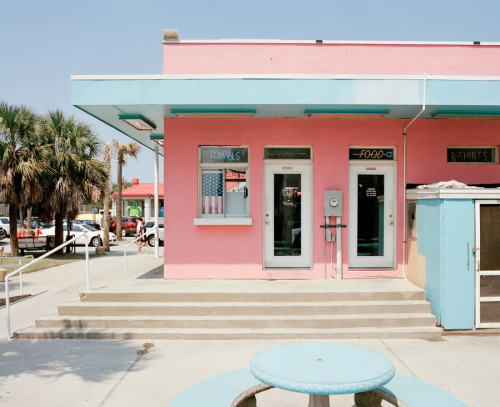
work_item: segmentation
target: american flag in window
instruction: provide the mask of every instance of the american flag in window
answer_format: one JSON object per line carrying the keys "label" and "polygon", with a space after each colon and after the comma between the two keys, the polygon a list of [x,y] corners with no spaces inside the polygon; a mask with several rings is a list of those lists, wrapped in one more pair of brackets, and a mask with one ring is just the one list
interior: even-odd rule
{"label": "american flag in window", "polygon": [[223,214],[223,197],[224,169],[204,169],[202,172],[202,214]]}

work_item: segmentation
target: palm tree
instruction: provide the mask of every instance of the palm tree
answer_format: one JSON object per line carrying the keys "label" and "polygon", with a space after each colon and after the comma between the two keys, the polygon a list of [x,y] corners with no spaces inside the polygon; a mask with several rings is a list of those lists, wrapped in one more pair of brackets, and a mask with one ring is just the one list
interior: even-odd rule
{"label": "palm tree", "polygon": [[113,152],[113,148],[110,144],[106,144],[103,154],[103,159],[106,164],[108,171],[109,177],[108,175],[103,193],[103,206],[104,218],[103,245],[105,251],[110,251],[109,241],[110,221],[109,211],[110,203],[110,195],[109,191],[110,189],[110,185],[111,160]]}
{"label": "palm tree", "polygon": [[55,220],[55,242],[56,246],[63,244],[63,229],[64,217],[67,217],[69,234],[69,223],[78,214],[80,205],[85,201],[98,202],[101,197],[109,172],[106,164],[97,158],[101,154],[102,142],[88,124],[78,121],[72,116],[66,116],[60,111],[50,112],[42,118],[41,134],[43,142],[51,147],[51,155],[48,169],[43,176],[46,186],[46,197],[41,206],[41,210],[45,218],[53,216]]}
{"label": "palm tree", "polygon": [[140,150],[140,146],[136,142],[132,142],[128,144],[121,144],[114,140],[113,141],[113,146],[114,150],[117,160],[117,205],[116,224],[116,228],[117,240],[123,240],[122,237],[122,171],[123,165],[127,162],[128,156],[136,158]]}
{"label": "palm tree", "polygon": [[39,181],[47,165],[47,161],[50,152],[48,146],[41,143],[38,136],[39,118],[31,109],[25,106],[15,106],[2,102],[0,106],[0,201],[9,205],[10,238],[12,256],[18,256],[17,221],[18,210],[20,206],[28,208],[42,201],[44,188]]}

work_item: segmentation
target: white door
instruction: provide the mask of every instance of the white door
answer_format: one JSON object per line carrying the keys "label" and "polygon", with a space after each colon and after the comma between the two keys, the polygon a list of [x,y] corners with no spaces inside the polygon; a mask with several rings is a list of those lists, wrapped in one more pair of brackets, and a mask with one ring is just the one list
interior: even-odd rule
{"label": "white door", "polygon": [[395,268],[395,221],[396,223],[394,164],[368,163],[351,164],[349,178],[349,222],[348,226],[349,236],[349,268]]}
{"label": "white door", "polygon": [[264,173],[264,266],[271,268],[311,268],[311,235],[312,221],[311,212],[312,208],[311,181],[311,171],[310,164],[291,164],[287,162],[282,164],[264,164]]}
{"label": "white door", "polygon": [[476,243],[475,247],[476,257],[476,327],[487,328],[500,327],[500,235],[498,232],[500,229],[500,201],[494,200],[488,201],[475,201]]}

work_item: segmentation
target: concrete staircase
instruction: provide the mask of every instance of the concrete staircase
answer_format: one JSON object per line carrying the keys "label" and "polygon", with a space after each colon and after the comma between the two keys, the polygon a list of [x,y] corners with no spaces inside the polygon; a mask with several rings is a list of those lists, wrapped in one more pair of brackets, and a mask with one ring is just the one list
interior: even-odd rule
{"label": "concrete staircase", "polygon": [[442,330],[437,327],[424,291],[403,280],[395,279],[369,279],[365,280],[289,281],[162,281],[163,284],[136,286],[127,286],[87,293],[81,293],[79,302],[67,303],[59,306],[59,315],[40,318],[36,322],[36,327],[15,332],[15,337],[26,339],[59,338],[152,339],[309,339],[388,338],[440,338]]}

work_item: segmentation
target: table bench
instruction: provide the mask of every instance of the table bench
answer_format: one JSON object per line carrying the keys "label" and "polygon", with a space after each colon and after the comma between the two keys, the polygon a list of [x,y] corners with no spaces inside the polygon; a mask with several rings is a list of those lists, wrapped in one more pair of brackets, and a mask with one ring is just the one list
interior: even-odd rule
{"label": "table bench", "polygon": [[248,369],[238,369],[208,379],[198,383],[188,389],[179,395],[170,405],[170,407],[199,407],[200,405],[214,407],[256,407],[256,401],[255,394],[272,388],[272,386],[263,383],[254,377]]}
{"label": "table bench", "polygon": [[18,247],[22,257],[23,256],[25,251],[44,250],[48,250],[49,248],[46,241],[46,238],[36,239],[33,237],[26,237],[24,238],[18,238]]}
{"label": "table bench", "polygon": [[392,380],[374,390],[355,394],[355,405],[358,407],[380,407],[382,399],[398,407],[469,407],[465,403],[443,390],[430,384],[414,378],[399,374],[396,374]]}

